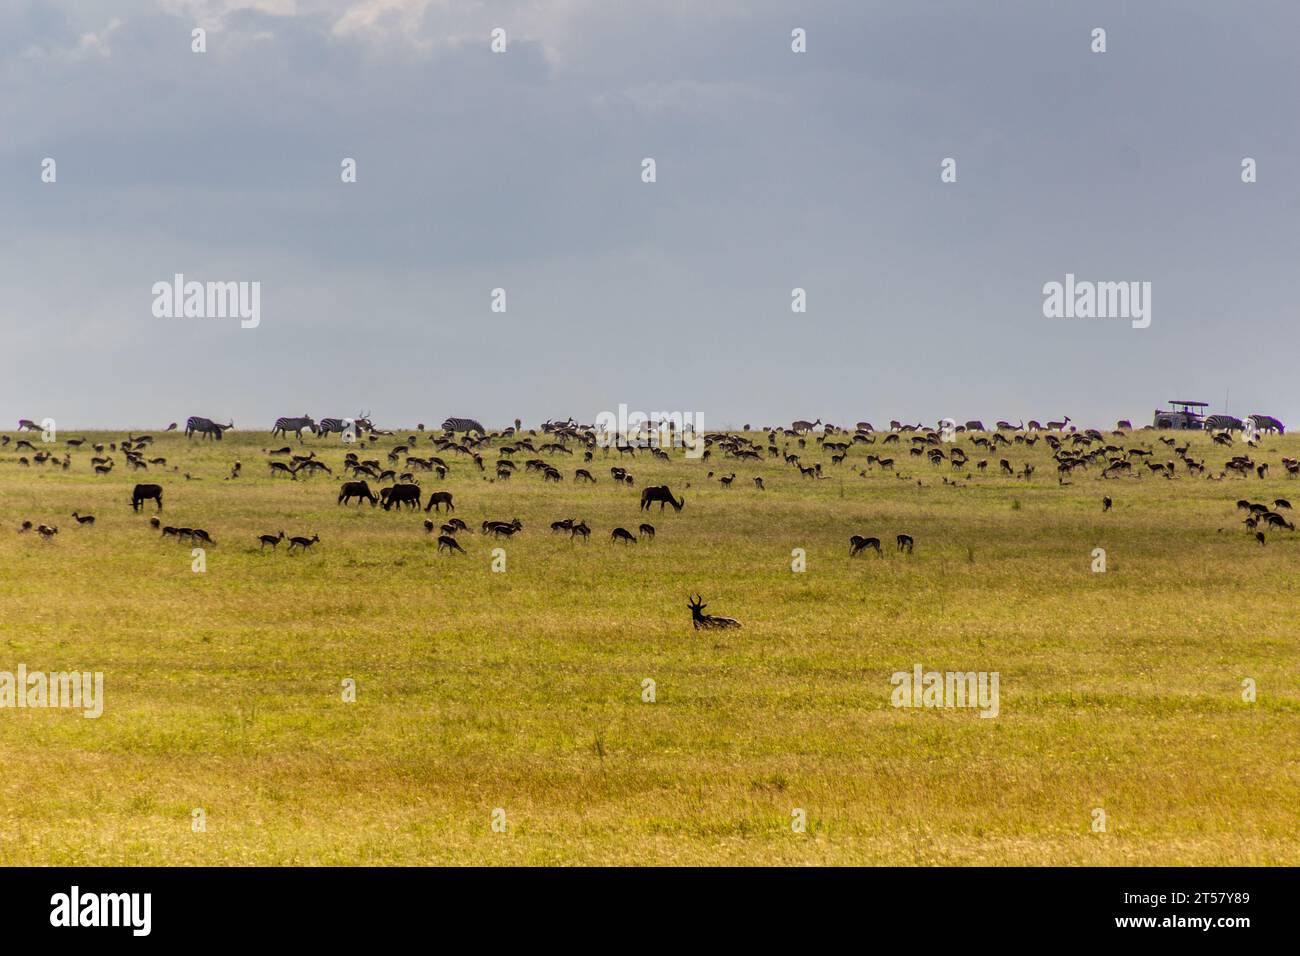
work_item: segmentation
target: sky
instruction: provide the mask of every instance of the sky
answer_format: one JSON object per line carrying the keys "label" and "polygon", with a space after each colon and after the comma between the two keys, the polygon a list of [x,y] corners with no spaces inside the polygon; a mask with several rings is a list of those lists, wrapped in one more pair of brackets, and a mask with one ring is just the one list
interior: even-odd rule
{"label": "sky", "polygon": [[[265,429],[280,415],[353,416],[365,410],[383,428],[472,416],[491,426],[628,409],[698,415],[708,429],[818,419],[838,424],[1070,418],[1082,426],[1145,421],[1170,398],[1209,401],[1212,410],[1300,420],[1295,361],[1300,195],[1300,3],[1236,2],[741,0],[5,0],[0,6],[0,419],[54,418],[61,428],[159,428],[193,414]],[[1151,283],[1151,322],[1044,316],[1045,283],[1085,280]],[[154,283],[190,280],[260,283],[260,320],[155,316]],[[192,52],[194,28],[206,30],[206,53]],[[791,311],[794,288],[806,290],[806,312]],[[356,182],[342,182],[343,159],[356,160]],[[1256,182],[1241,181],[1245,157],[1255,160]],[[805,30],[807,52],[792,51],[793,30]],[[490,49],[495,28],[505,30],[505,53]],[[643,159],[655,159],[655,182],[643,182]],[[493,289],[505,289],[505,312],[493,312]],[[956,182],[941,181],[946,158],[955,160]],[[41,181],[45,159],[55,159],[55,182]]]}

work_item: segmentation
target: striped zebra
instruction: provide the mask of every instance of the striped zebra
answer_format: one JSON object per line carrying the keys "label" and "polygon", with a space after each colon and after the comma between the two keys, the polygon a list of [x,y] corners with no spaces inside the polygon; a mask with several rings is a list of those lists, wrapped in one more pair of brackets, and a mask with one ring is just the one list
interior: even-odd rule
{"label": "striped zebra", "polygon": [[314,429],[318,437],[325,437],[332,433],[345,434],[351,425],[353,437],[365,431],[373,431],[373,426],[370,420],[364,417],[352,419],[322,418]]}
{"label": "striped zebra", "polygon": [[1249,417],[1254,423],[1257,429],[1262,432],[1274,431],[1280,435],[1285,434],[1285,427],[1279,420],[1271,416],[1259,414],[1251,414]]}
{"label": "striped zebra", "polygon": [[233,429],[233,420],[228,424],[222,425],[206,418],[196,416],[192,416],[187,419],[185,430],[186,437],[190,439],[195,432],[200,433],[204,438],[213,437],[217,440],[222,440],[224,430]]}
{"label": "striped zebra", "polygon": [[482,425],[476,420],[464,418],[458,418],[452,417],[444,421],[441,427],[444,431],[453,432],[469,432],[476,431],[482,435],[486,435],[486,431]]}
{"label": "striped zebra", "polygon": [[301,417],[281,417],[276,420],[272,430],[272,437],[282,434],[286,436],[289,431],[294,431],[299,441],[302,437],[302,431],[306,429],[314,432],[316,428],[316,422],[309,416],[305,415]]}
{"label": "striped zebra", "polygon": [[1244,425],[1242,420],[1233,416],[1222,414],[1217,414],[1206,417],[1203,421],[1203,427],[1207,430],[1241,430]]}

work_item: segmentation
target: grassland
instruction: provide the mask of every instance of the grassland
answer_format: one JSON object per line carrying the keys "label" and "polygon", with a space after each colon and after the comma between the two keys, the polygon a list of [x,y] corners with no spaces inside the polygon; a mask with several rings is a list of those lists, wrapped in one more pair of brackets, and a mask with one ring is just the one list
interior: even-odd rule
{"label": "grassland", "polygon": [[[1300,439],[1270,437],[1253,455],[1274,465],[1270,480],[1099,479],[1095,469],[1060,487],[1045,444],[1005,454],[1039,468],[1034,480],[962,475],[899,455],[904,478],[862,468],[866,447],[837,466],[810,441],[804,461],[822,461],[826,480],[810,481],[782,463],[635,459],[636,488],[614,485],[598,452],[594,487],[572,482],[581,458],[549,457],[567,476],[559,486],[529,475],[494,484],[460,458],[444,484],[468,523],[519,516],[526,529],[508,543],[462,535],[469,556],[438,555],[419,515],[336,505],[336,478],[271,479],[262,450],[282,443],[259,431],[204,443],[161,434],[150,453],[168,458],[168,469],[93,475],[88,450],[74,452],[72,468],[19,465],[13,443],[0,451],[0,669],[103,671],[106,703],[99,720],[60,710],[0,709],[0,864],[1300,864],[1300,691],[1297,580],[1300,534],[1274,533],[1262,548],[1242,529],[1234,500],[1300,496],[1277,460],[1300,455]],[[890,675],[920,662],[926,669],[1000,672],[1001,716],[982,720],[973,710],[891,708]],[[165,523],[206,527],[218,543],[195,574],[189,546],[163,540],[126,502],[137,479],[165,484]],[[637,528],[639,488],[666,482],[687,499],[682,512],[653,513],[657,541],[624,547],[608,541],[613,525]],[[913,534],[915,554],[848,559],[849,534],[896,535]],[[687,592],[745,624],[740,631],[693,631]],[[320,534],[309,554],[257,551],[257,533]],[[589,546],[549,534],[549,522],[572,515],[595,529]],[[17,532],[23,519],[59,525],[52,542]],[[344,446],[306,439],[339,474]],[[1198,435],[1193,453],[1217,466],[1229,455]],[[506,572],[490,571],[490,548],[506,548]],[[807,549],[807,572],[792,573],[792,549]],[[1095,547],[1107,549],[1107,572],[1091,572]],[[807,832],[792,832],[793,809],[807,812]],[[1243,678],[1257,682],[1258,700],[1242,701]],[[77,527],[72,510],[97,516],[94,527]],[[343,679],[356,680],[356,702],[342,700]],[[506,832],[492,830],[493,809],[506,810]],[[738,473],[731,491],[705,475]],[[1105,809],[1106,832],[1093,832],[1094,808]],[[192,830],[193,809],[205,811],[206,831]],[[644,679],[655,680],[655,702],[643,702]],[[107,443],[123,433],[76,435]],[[237,457],[244,475],[225,479]]]}

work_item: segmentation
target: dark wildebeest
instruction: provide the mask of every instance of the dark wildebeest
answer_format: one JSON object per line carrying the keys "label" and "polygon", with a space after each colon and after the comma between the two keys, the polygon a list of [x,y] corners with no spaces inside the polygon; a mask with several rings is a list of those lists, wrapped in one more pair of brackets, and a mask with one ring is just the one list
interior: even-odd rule
{"label": "dark wildebeest", "polygon": [[155,484],[136,484],[133,490],[132,497],[132,506],[134,511],[139,512],[142,503],[147,500],[155,500],[158,512],[162,510],[162,486]]}
{"label": "dark wildebeest", "polygon": [[452,493],[444,491],[431,492],[425,507],[426,512],[431,509],[441,512],[441,505],[445,504],[450,512],[455,510],[452,498]]}
{"label": "dark wildebeest", "polygon": [[394,504],[407,504],[418,510],[420,506],[422,495],[420,486],[413,484],[399,484],[381,490],[384,510],[390,510]]}
{"label": "dark wildebeest", "polygon": [[363,499],[369,499],[373,508],[378,502],[378,498],[371,492],[366,481],[351,481],[343,483],[338,500],[338,504],[347,504],[352,497],[357,497],[359,501]]}
{"label": "dark wildebeest", "polygon": [[669,486],[649,486],[644,489],[641,496],[640,510],[645,511],[650,509],[652,502],[660,502],[662,512],[665,504],[671,504],[678,513],[684,505],[684,496],[679,499],[674,498]]}

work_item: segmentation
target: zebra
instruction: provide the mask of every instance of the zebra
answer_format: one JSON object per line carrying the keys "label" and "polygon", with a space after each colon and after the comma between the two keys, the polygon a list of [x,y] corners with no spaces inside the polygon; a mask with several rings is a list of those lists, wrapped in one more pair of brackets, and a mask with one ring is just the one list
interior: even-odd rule
{"label": "zebra", "polygon": [[486,435],[486,431],[482,425],[476,420],[465,418],[461,418],[451,417],[444,421],[441,427],[444,431],[451,432],[463,432],[467,433],[475,431],[482,435]]}
{"label": "zebra", "polygon": [[1279,420],[1271,416],[1259,414],[1253,414],[1247,417],[1253,421],[1257,429],[1262,432],[1275,431],[1280,435],[1285,434],[1285,427]]}
{"label": "zebra", "polygon": [[1203,421],[1202,425],[1205,430],[1241,430],[1245,423],[1240,419],[1230,415],[1224,414],[1217,414],[1206,417]]}
{"label": "zebra", "polygon": [[217,440],[222,440],[224,430],[233,429],[233,420],[228,424],[222,425],[206,418],[196,416],[192,416],[187,419],[185,430],[186,438],[192,438],[193,433],[197,432],[206,437],[213,437]]}
{"label": "zebra", "polygon": [[276,420],[272,430],[272,437],[283,434],[287,436],[288,431],[294,431],[297,437],[301,442],[302,432],[305,429],[315,432],[316,423],[310,416],[305,415],[301,417],[281,417]]}
{"label": "zebra", "polygon": [[348,429],[349,425],[353,426],[353,434],[358,434],[364,431],[374,430],[370,419],[363,417],[352,419],[322,418],[315,427],[315,431],[318,437],[324,437],[332,433],[345,433]]}

